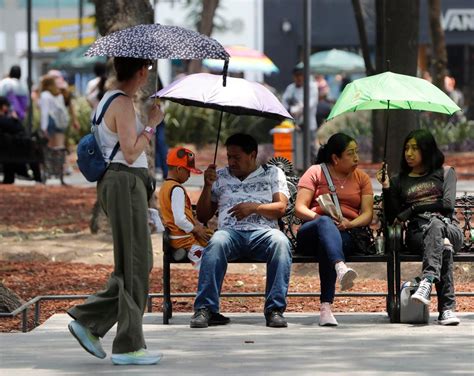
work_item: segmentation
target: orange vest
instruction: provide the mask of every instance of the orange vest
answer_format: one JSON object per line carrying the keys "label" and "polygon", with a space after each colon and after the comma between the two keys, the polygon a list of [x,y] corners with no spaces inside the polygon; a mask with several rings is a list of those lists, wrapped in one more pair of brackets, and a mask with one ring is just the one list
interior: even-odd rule
{"label": "orange vest", "polygon": [[171,236],[183,236],[182,238],[176,239],[170,239],[170,244],[175,249],[182,248],[189,250],[193,244],[199,244],[199,243],[192,233],[186,233],[175,224],[172,210],[171,199],[173,188],[180,187],[184,190],[185,196],[185,216],[194,226],[195,222],[193,215],[191,202],[184,187],[178,182],[174,180],[167,179],[162,185],[159,192],[160,210],[165,227],[169,230]]}

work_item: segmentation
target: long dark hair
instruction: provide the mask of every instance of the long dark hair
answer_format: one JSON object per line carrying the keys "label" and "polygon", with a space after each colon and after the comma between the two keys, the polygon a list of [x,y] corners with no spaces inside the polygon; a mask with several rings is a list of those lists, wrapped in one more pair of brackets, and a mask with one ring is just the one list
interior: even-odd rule
{"label": "long dark hair", "polygon": [[445,158],[444,155],[438,147],[435,139],[431,133],[425,129],[418,129],[410,132],[405,139],[403,146],[403,150],[401,158],[400,169],[401,173],[407,174],[411,172],[411,169],[408,165],[405,158],[404,152],[407,142],[411,139],[415,140],[420,151],[423,165],[427,173],[430,173],[437,169],[441,168],[444,163]]}
{"label": "long dark hair", "polygon": [[356,140],[349,135],[342,133],[336,133],[329,138],[326,144],[322,145],[319,149],[316,160],[316,164],[327,163],[333,163],[332,159],[332,155],[334,154],[339,157],[340,157],[349,144],[351,142]]}

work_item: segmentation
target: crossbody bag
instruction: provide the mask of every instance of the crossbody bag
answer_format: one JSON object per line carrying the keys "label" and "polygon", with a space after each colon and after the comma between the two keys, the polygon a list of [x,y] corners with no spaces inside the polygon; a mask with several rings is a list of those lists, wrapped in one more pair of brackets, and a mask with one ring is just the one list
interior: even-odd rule
{"label": "crossbody bag", "polygon": [[[350,234],[350,235],[354,244],[354,254],[361,255],[375,255],[376,253],[375,239],[369,226],[365,226],[361,227],[357,227],[346,231]],[[329,189],[335,206],[339,216],[341,219],[343,217],[336,190],[327,166],[325,163],[321,163],[321,167],[328,184]]]}

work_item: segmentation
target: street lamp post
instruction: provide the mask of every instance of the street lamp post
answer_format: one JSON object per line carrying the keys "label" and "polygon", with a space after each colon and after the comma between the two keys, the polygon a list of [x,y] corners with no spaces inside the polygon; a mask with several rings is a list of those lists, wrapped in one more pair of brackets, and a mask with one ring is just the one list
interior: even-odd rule
{"label": "street lamp post", "polygon": [[304,0],[304,43],[303,48],[304,80],[304,98],[303,121],[304,126],[303,149],[303,169],[306,170],[311,164],[311,145],[312,141],[310,125],[310,64],[309,64],[311,49],[311,0]]}
{"label": "street lamp post", "polygon": [[31,41],[32,27],[32,0],[27,0],[27,82],[29,97],[27,128],[27,132],[31,134],[32,128],[33,113],[32,94],[32,45]]}
{"label": "street lamp post", "polygon": [[81,47],[83,43],[82,39],[83,31],[83,0],[79,0],[79,19],[78,38],[78,43],[79,47]]}

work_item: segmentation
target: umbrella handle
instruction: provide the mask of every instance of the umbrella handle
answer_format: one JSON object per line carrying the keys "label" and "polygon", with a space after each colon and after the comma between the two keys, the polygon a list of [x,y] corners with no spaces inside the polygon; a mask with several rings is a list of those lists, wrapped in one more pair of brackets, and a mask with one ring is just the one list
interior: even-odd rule
{"label": "umbrella handle", "polygon": [[155,90],[154,105],[160,106],[160,98],[157,97],[156,94],[158,91],[159,76],[158,75],[158,58],[157,61],[156,67],[155,80]]}
{"label": "umbrella handle", "polygon": [[384,158],[382,165],[382,182],[384,182],[386,175],[387,167],[386,169],[387,165],[386,161]]}
{"label": "umbrella handle", "polygon": [[387,149],[388,133],[389,117],[390,111],[389,113],[390,105],[390,100],[388,100],[387,103],[387,111],[385,129],[384,151],[383,159],[382,172],[382,183],[385,179],[386,175],[386,159]]}
{"label": "umbrella handle", "polygon": [[223,111],[221,111],[220,116],[218,130],[217,138],[216,143],[214,157],[213,162],[214,166],[216,164],[216,160],[218,148],[219,141],[221,128],[222,121],[223,115]]}
{"label": "umbrella handle", "polygon": [[226,82],[228,71],[229,60],[228,58],[224,60],[223,75],[223,86],[226,87]]}

